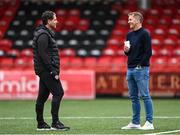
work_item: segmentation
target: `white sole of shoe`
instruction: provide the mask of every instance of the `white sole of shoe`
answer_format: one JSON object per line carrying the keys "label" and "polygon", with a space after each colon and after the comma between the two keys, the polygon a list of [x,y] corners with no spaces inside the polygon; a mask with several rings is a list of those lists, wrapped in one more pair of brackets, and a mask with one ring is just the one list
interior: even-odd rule
{"label": "white sole of shoe", "polygon": [[40,129],[38,128],[35,130],[40,131],[47,131],[52,129]]}
{"label": "white sole of shoe", "polygon": [[140,128],[140,130],[154,130],[154,128],[144,129],[145,128]]}
{"label": "white sole of shoe", "polygon": [[51,127],[51,130],[59,130],[66,131],[70,129],[59,129]]}
{"label": "white sole of shoe", "polygon": [[127,130],[136,129],[140,129],[140,127],[134,127],[132,128],[120,128],[123,130]]}
{"label": "white sole of shoe", "polygon": [[136,129],[141,129],[139,128],[120,128],[123,130],[130,130],[133,129],[131,130]]}

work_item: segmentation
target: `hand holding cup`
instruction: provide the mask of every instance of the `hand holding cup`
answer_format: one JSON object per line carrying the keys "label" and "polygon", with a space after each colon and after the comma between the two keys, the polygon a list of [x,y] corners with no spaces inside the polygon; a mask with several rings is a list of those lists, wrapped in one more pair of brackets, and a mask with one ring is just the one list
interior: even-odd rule
{"label": "hand holding cup", "polygon": [[124,51],[127,52],[130,50],[130,41],[125,41],[124,44]]}

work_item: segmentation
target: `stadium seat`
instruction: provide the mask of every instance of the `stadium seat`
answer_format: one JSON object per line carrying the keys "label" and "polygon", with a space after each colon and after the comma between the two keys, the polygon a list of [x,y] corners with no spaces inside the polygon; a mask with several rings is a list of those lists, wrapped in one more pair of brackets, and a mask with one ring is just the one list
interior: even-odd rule
{"label": "stadium seat", "polygon": [[60,60],[60,69],[61,69],[65,70],[70,68],[70,57],[62,57]]}
{"label": "stadium seat", "polygon": [[109,40],[108,38],[107,45],[108,46],[110,47],[111,46],[120,46],[121,42],[116,38],[110,38]]}
{"label": "stadium seat", "polygon": [[69,65],[71,69],[82,69],[83,65],[83,58],[79,57],[75,57],[70,59],[70,64]]}
{"label": "stadium seat", "polygon": [[27,59],[23,58],[16,58],[14,62],[14,68],[17,70],[21,70],[25,69],[28,65],[27,64]]}
{"label": "stadium seat", "polygon": [[175,46],[176,45],[175,41],[178,39],[174,40],[171,38],[167,38],[165,39],[164,40],[164,45]]}
{"label": "stadium seat", "polygon": [[157,16],[150,16],[150,17],[146,19],[145,24],[151,25],[154,26],[158,23],[159,19]]}
{"label": "stadium seat", "polygon": [[12,45],[12,41],[11,41],[7,39],[3,39],[1,40],[0,41],[0,50],[9,51],[11,49]]}
{"label": "stadium seat", "polygon": [[106,48],[102,51],[102,55],[105,56],[114,56],[115,55],[115,51],[111,48]]}
{"label": "stadium seat", "polygon": [[64,9],[58,9],[54,12],[56,12],[57,17],[66,17],[68,15],[68,11]]}
{"label": "stadium seat", "polygon": [[84,59],[84,68],[86,69],[90,69],[95,70],[96,69],[97,59],[96,57],[88,57]]}
{"label": "stadium seat", "polygon": [[172,52],[174,56],[180,56],[180,46],[178,46],[172,51],[174,52]]}
{"label": "stadium seat", "polygon": [[[129,31],[128,17],[127,15],[129,12],[137,10],[137,6],[136,1],[117,1],[113,0],[101,1],[92,1],[88,0],[82,1],[47,1],[50,3],[39,2],[12,0],[2,0],[7,2],[3,3],[0,7],[0,57],[14,58],[13,61],[17,67],[18,63],[28,63],[32,69],[32,53],[30,49],[32,46],[33,31],[36,25],[42,24],[40,17],[42,12],[48,8],[52,9],[56,12],[59,23],[58,23],[55,36],[59,50],[59,53],[63,59],[61,61],[64,69],[72,68],[71,61],[78,64],[82,63],[82,67],[86,67],[96,69],[94,66],[90,67],[86,66],[86,61],[92,62],[96,66],[100,66],[96,63],[105,64],[104,67],[107,66],[106,70],[112,71],[113,68],[107,64],[110,58],[117,65],[118,61],[125,61],[124,55],[123,46],[126,36]],[[161,68],[159,70],[165,65],[163,63],[174,64],[170,62],[175,60],[180,54],[179,48],[180,44],[179,36],[180,30],[180,11],[178,6],[179,2],[176,0],[168,1],[170,0],[153,0],[151,4],[151,8],[146,10],[140,9],[144,16],[144,22],[143,26],[150,32],[152,38],[153,64]],[[117,71],[125,71],[126,67],[121,63],[124,67],[114,66]],[[106,63],[103,57],[109,57]],[[76,69],[82,69],[77,66]],[[82,61],[78,59],[79,57],[83,60]],[[174,59],[170,60],[172,56]],[[22,67],[22,65],[18,65]]]}
{"label": "stadium seat", "polygon": [[78,49],[76,53],[77,55],[78,56],[83,57],[87,57],[88,55],[88,53],[86,49],[80,48],[82,49]]}
{"label": "stadium seat", "polygon": [[4,70],[8,70],[13,68],[14,64],[14,59],[13,58],[5,57],[4,58],[0,58],[0,69]]}
{"label": "stadium seat", "polygon": [[168,59],[168,68],[169,72],[176,71],[174,72],[178,72],[180,68],[180,57],[178,56],[176,57],[172,57]]}
{"label": "stadium seat", "polygon": [[20,51],[18,50],[13,49],[11,50],[10,50],[6,52],[7,56],[16,58],[19,57],[20,57]]}
{"label": "stadium seat", "polygon": [[81,19],[78,23],[76,27],[76,29],[83,31],[87,31],[88,30],[90,25],[88,20],[85,19]]}
{"label": "stadium seat", "polygon": [[89,53],[90,55],[91,56],[96,57],[100,57],[101,55],[101,50],[97,49],[92,49],[92,51],[91,49]]}
{"label": "stadium seat", "polygon": [[152,57],[150,60],[150,66],[152,71],[155,72],[165,72],[169,69],[167,69],[168,61],[168,57],[166,56],[162,57]]}
{"label": "stadium seat", "polygon": [[116,55],[119,56],[125,56],[124,49],[123,50],[124,46],[123,45],[119,47],[116,49]]}
{"label": "stadium seat", "polygon": [[173,46],[165,45],[167,46],[165,46],[162,48],[158,50],[158,54],[161,56],[167,56],[171,57],[172,55],[173,50]]}
{"label": "stadium seat", "polygon": [[108,56],[104,56],[98,59],[97,60],[96,71],[109,71],[107,70],[112,69],[112,63],[111,65],[112,58]]}
{"label": "stadium seat", "polygon": [[152,55],[154,56],[158,56],[159,54],[160,46],[156,45],[152,45]]}
{"label": "stadium seat", "polygon": [[70,49],[64,49],[61,51],[59,51],[61,57],[62,55],[62,57],[65,56],[74,57],[76,54],[74,50],[69,48]]}
{"label": "stadium seat", "polygon": [[113,58],[111,62],[112,64],[112,71],[114,71],[125,72],[127,68],[127,60],[126,56],[117,56]]}
{"label": "stadium seat", "polygon": [[21,51],[21,57],[31,58],[32,60],[33,54],[32,50],[28,49],[25,49]]}
{"label": "stadium seat", "polygon": [[0,58],[7,56],[6,55],[4,51],[2,50],[0,50]]}
{"label": "stadium seat", "polygon": [[153,46],[159,46],[163,45],[163,39],[158,37],[152,37],[152,40],[151,41]]}

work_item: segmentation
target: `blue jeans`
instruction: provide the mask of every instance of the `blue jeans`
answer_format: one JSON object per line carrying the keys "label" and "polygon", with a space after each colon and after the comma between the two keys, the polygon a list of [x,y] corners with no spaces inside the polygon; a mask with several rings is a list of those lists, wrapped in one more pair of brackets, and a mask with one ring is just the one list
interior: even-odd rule
{"label": "blue jeans", "polygon": [[142,99],[143,99],[146,116],[146,121],[153,122],[153,107],[151,98],[149,92],[149,67],[143,67],[140,69],[132,68],[128,68],[127,74],[126,78],[128,83],[129,95],[132,102],[132,106],[133,114],[132,123],[136,124],[140,124],[140,112],[141,108],[140,103],[140,96],[138,95],[141,95]]}

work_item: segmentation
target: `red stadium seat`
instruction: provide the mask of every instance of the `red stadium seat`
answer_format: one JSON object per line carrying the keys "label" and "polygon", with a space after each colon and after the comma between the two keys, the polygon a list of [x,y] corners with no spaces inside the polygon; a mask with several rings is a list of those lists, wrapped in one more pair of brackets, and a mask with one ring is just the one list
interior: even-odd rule
{"label": "red stadium seat", "polygon": [[3,69],[7,70],[12,69],[14,65],[14,59],[12,58],[0,58],[0,69],[1,69],[5,70]]}
{"label": "red stadium seat", "polygon": [[160,11],[154,8],[150,9],[149,9],[146,14],[148,16],[157,16],[161,13],[158,12]]}
{"label": "red stadium seat", "polygon": [[161,56],[172,56],[173,50],[173,46],[164,46],[163,48],[159,49],[158,54]]}
{"label": "red stadium seat", "polygon": [[119,29],[113,29],[111,35],[111,37],[117,37],[124,36],[125,35],[123,30]]}
{"label": "red stadium seat", "polygon": [[[167,22],[168,19],[162,18],[159,20],[159,24],[161,25],[165,25],[163,26],[169,27],[170,26],[170,22]],[[170,20],[169,19],[169,21],[170,21]]]}
{"label": "red stadium seat", "polygon": [[41,19],[40,19],[36,20],[36,21],[35,25],[38,26],[41,24],[42,24],[42,23]]}
{"label": "red stadium seat", "polygon": [[157,16],[151,16],[145,20],[145,24],[151,25],[154,26],[158,23],[159,19]]}
{"label": "red stadium seat", "polygon": [[174,48],[173,53],[174,56],[180,56],[180,46],[176,46],[178,47]]}
{"label": "red stadium seat", "polygon": [[21,57],[31,57],[32,58],[33,57],[33,53],[31,49],[25,49],[21,51]]}
{"label": "red stadium seat", "polygon": [[155,28],[154,26],[147,24],[144,25],[144,26],[147,31],[148,29],[148,33],[149,32],[151,36],[153,36]]}
{"label": "red stadium seat", "polygon": [[179,29],[173,28],[169,28],[168,33],[169,35],[173,35],[178,36],[180,35],[180,31],[177,30]]}
{"label": "red stadium seat", "polygon": [[70,31],[73,31],[75,28],[75,23],[71,20],[66,20],[64,23],[63,29]]}
{"label": "red stadium seat", "polygon": [[10,50],[6,52],[8,56],[16,57],[20,57],[20,51],[18,50],[13,50],[15,49],[11,50]]}
{"label": "red stadium seat", "polygon": [[152,45],[159,45],[157,46],[163,45],[163,39],[158,37],[153,37],[152,40]]}
{"label": "red stadium seat", "polygon": [[173,71],[178,72],[180,68],[180,57],[179,56],[177,57],[172,57],[168,59],[168,68],[169,72]]}
{"label": "red stadium seat", "polygon": [[127,57],[125,56],[116,56],[118,57],[114,57],[111,62],[112,66],[112,71],[118,71],[125,72],[127,68]]}
{"label": "red stadium seat", "polygon": [[115,54],[115,50],[114,50],[111,48],[105,48],[102,53],[103,56],[114,56]]}
{"label": "red stadium seat", "polygon": [[167,29],[157,28],[154,30],[154,34],[158,35],[162,35],[162,36],[166,35],[167,31]]}
{"label": "red stadium seat", "polygon": [[82,19],[78,22],[78,26],[77,24],[76,29],[84,31],[88,30],[88,29],[90,25],[88,20]]}
{"label": "red stadium seat", "polygon": [[166,16],[172,16],[173,15],[173,11],[170,9],[164,9],[163,11],[163,15]]}
{"label": "red stadium seat", "polygon": [[175,46],[176,44],[176,42],[174,42],[178,39],[174,40],[171,38],[166,38],[164,41],[164,45]]}
{"label": "red stadium seat", "polygon": [[180,46],[180,39],[177,39],[176,44],[177,48],[178,47]]}
{"label": "red stadium seat", "polygon": [[94,69],[95,70],[97,62],[97,58],[95,57],[88,57],[84,59],[84,65],[85,69]]}
{"label": "red stadium seat", "polygon": [[129,28],[129,26],[127,22],[128,18],[126,14],[124,18],[126,19],[122,19],[122,15],[121,18],[118,20],[117,20],[115,25],[118,26],[122,26],[128,28]]}
{"label": "red stadium seat", "polygon": [[152,45],[152,55],[154,56],[158,56],[159,54],[160,46],[156,45]]}
{"label": "red stadium seat", "polygon": [[11,49],[12,45],[12,41],[11,41],[7,39],[4,39],[0,40],[0,49],[5,51],[9,51]]}
{"label": "red stadium seat", "polygon": [[112,58],[108,56],[103,56],[105,57],[101,57],[98,59],[97,60],[96,70],[99,71],[106,71],[111,70],[112,66],[111,62],[112,60]]}
{"label": "red stadium seat", "polygon": [[69,48],[68,49],[64,49],[61,51],[59,51],[60,56],[63,56],[61,57],[65,56],[74,57],[76,54],[74,50]]}
{"label": "red stadium seat", "polygon": [[63,9],[58,9],[54,12],[56,12],[57,17],[66,17],[68,15],[68,11]]}
{"label": "red stadium seat", "polygon": [[80,13],[79,9],[72,9],[70,10],[69,11],[69,16],[73,16],[80,17]]}
{"label": "red stadium seat", "polygon": [[68,57],[62,57],[60,60],[60,69],[69,69],[70,67],[70,58]]}
{"label": "red stadium seat", "polygon": [[167,71],[168,57],[152,57],[150,60],[150,66],[152,71],[159,72],[164,71],[162,72]]}
{"label": "red stadium seat", "polygon": [[[22,70],[26,69],[29,65],[27,64],[29,63],[28,59],[24,58],[16,58],[14,62],[14,68],[17,70]],[[32,59],[31,58],[31,60],[32,60]]]}
{"label": "red stadium seat", "polygon": [[[116,38],[110,38],[109,40],[108,38],[107,45],[108,47],[115,46],[119,46],[123,43],[121,42],[120,41],[120,40]],[[123,38],[122,41],[124,41]]]}
{"label": "red stadium seat", "polygon": [[124,49],[123,50],[124,46],[123,44],[122,46],[121,46],[117,49],[116,50],[116,55],[119,56],[125,56]]}
{"label": "red stadium seat", "polygon": [[70,65],[69,65],[71,69],[81,69],[83,66],[83,58],[79,57],[73,57],[75,58],[71,58],[70,63]]}

